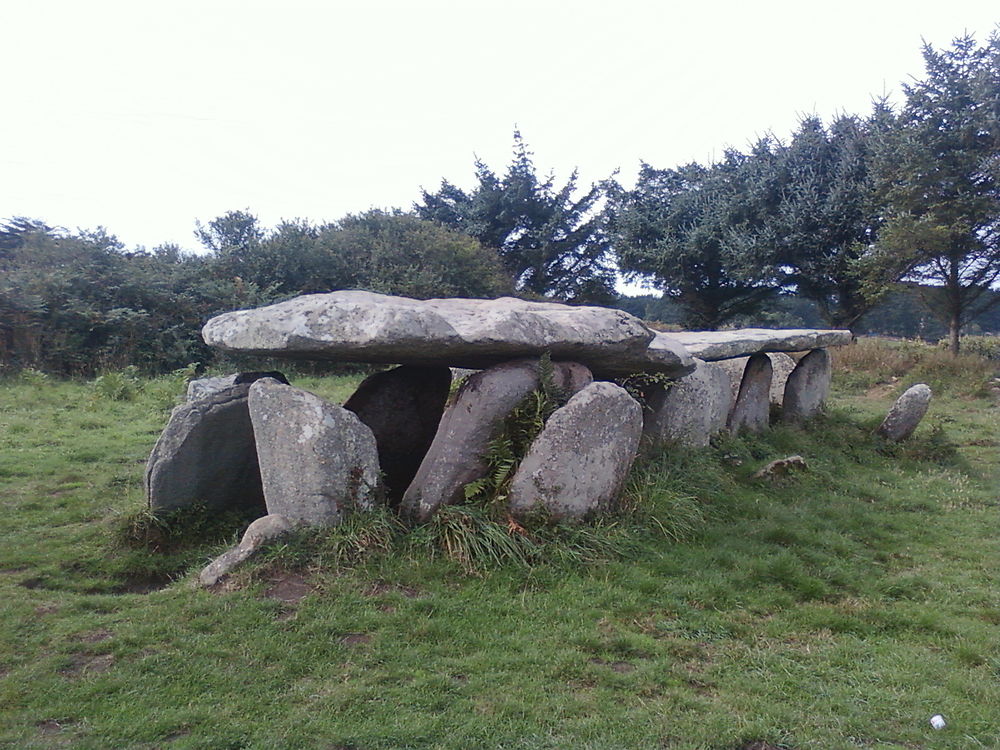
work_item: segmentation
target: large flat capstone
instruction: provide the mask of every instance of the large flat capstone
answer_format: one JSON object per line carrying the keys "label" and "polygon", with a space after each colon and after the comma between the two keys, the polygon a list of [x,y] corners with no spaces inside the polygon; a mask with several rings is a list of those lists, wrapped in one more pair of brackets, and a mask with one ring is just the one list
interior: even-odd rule
{"label": "large flat capstone", "polygon": [[638,319],[620,310],[506,298],[487,300],[454,298],[423,301],[354,290],[304,296],[261,308],[225,313],[209,320],[202,331],[206,343],[224,350],[283,357],[429,366],[442,365],[480,369],[517,358],[538,357],[547,352],[554,359],[581,362],[599,376],[623,375],[639,371],[662,372],[680,377],[695,368],[692,357],[670,336],[656,335]]}
{"label": "large flat capstone", "polygon": [[668,337],[680,343],[695,357],[709,361],[747,356],[760,352],[795,352],[849,344],[853,339],[852,332],[845,330],[797,329],[768,329],[749,328],[729,331],[697,331],[671,332]]}

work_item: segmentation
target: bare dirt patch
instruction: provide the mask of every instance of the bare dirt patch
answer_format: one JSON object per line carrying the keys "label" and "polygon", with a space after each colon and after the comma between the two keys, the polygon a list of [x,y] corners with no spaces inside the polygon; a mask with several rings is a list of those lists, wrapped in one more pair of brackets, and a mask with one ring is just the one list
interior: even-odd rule
{"label": "bare dirt patch", "polygon": [[173,582],[172,576],[165,573],[151,573],[149,574],[138,574],[127,577],[123,582],[112,589],[113,594],[124,594],[145,595],[165,588]]}
{"label": "bare dirt patch", "polygon": [[367,644],[372,641],[372,635],[361,633],[351,633],[341,637],[341,643],[347,646],[354,646]]}
{"label": "bare dirt patch", "polygon": [[71,663],[69,667],[60,670],[60,674],[70,677],[75,677],[93,674],[100,674],[106,672],[113,666],[115,659],[112,654],[104,654],[96,655],[85,653],[74,654]]}
{"label": "bare dirt patch", "polygon": [[375,597],[394,593],[398,593],[407,598],[414,599],[419,598],[424,594],[415,588],[398,584],[393,584],[382,581],[377,581],[364,591],[365,596]]}
{"label": "bare dirt patch", "polygon": [[270,585],[263,594],[268,598],[288,604],[297,604],[306,596],[316,590],[303,575],[295,573],[286,573],[281,575],[270,578]]}
{"label": "bare dirt patch", "polygon": [[98,643],[110,639],[113,634],[108,630],[103,628],[91,632],[82,634],[75,637],[75,640],[86,643]]}

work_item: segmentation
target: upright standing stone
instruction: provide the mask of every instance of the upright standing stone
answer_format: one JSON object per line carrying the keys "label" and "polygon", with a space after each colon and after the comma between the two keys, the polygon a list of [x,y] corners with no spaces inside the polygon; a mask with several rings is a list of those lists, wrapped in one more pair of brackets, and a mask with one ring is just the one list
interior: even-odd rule
{"label": "upright standing stone", "polygon": [[770,360],[766,354],[760,353],[752,355],[747,363],[735,404],[728,420],[728,429],[735,434],[741,431],[758,432],[765,430],[769,426],[770,404],[769,398],[772,367]]}
{"label": "upright standing stone", "polygon": [[647,408],[644,424],[644,435],[654,443],[670,441],[693,447],[702,447],[708,445],[711,437],[725,428],[733,400],[729,375],[719,363],[707,363],[696,359],[696,370],[676,381],[665,386],[658,386],[647,398]]}
{"label": "upright standing stone", "polygon": [[616,504],[635,457],[642,431],[642,408],[625,390],[610,382],[594,382],[573,396],[566,405],[554,412],[520,464],[512,480],[508,497],[508,507],[513,514],[524,514],[540,506],[553,517],[578,519],[609,510]]}
{"label": "upright standing stone", "polygon": [[933,393],[927,384],[916,384],[903,393],[892,407],[876,432],[886,439],[895,442],[899,442],[905,440],[911,436],[926,413]]}
{"label": "upright standing stone", "polygon": [[830,354],[824,349],[816,349],[805,355],[788,377],[785,387],[782,418],[792,420],[812,417],[819,412],[829,393],[832,373]]}
{"label": "upright standing stone", "polygon": [[[782,352],[766,353],[772,364],[772,377],[769,397],[771,404],[782,406],[784,397],[784,391],[787,379],[796,366],[795,360],[787,354]],[[739,357],[737,358],[717,360],[714,362],[725,369],[731,378],[732,398],[734,403],[738,393],[749,357]]]}
{"label": "upright standing stone", "polygon": [[268,513],[281,515],[293,522],[299,521],[315,525],[337,525],[349,511],[372,509],[379,480],[378,455],[374,436],[369,428],[362,424],[355,414],[328,402],[311,393],[265,378],[252,384],[249,394],[249,409],[257,444],[261,475]]}
{"label": "upright standing stone", "polygon": [[173,410],[167,425],[155,445],[148,460],[145,475],[145,487],[150,509],[154,511],[168,511],[200,503],[214,509],[245,509],[264,514],[264,502],[252,427],[247,405],[249,385],[241,384],[214,391],[203,398],[180,405]]}
{"label": "upright standing stone", "polygon": [[[435,437],[401,503],[401,513],[412,522],[422,522],[430,518],[439,506],[463,501],[465,485],[484,476],[487,468],[484,459],[490,440],[494,437],[504,418],[529,394],[539,385],[538,360],[519,360],[498,365],[469,376],[461,386],[453,402],[446,408]],[[567,390],[585,386],[590,378],[589,371],[578,363],[553,363],[553,376],[557,387]]]}
{"label": "upright standing stone", "polygon": [[411,482],[436,433],[449,393],[451,382],[451,370],[446,367],[401,366],[366,378],[351,397],[344,403],[344,408],[356,414],[360,420],[372,430],[378,447],[379,463],[382,468],[388,501],[393,506],[397,505]]}

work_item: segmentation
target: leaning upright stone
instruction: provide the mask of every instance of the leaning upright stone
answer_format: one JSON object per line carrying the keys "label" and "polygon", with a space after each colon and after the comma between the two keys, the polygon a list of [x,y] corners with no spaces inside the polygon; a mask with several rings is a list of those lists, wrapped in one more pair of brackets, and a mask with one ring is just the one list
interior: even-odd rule
{"label": "leaning upright stone", "polygon": [[891,408],[887,415],[877,430],[878,434],[890,441],[899,442],[905,440],[911,436],[926,413],[933,393],[927,384],[916,384],[903,393]]}
{"label": "leaning upright stone", "polygon": [[670,384],[658,386],[648,395],[643,432],[645,437],[654,443],[673,442],[692,447],[703,447],[708,445],[712,436],[725,429],[733,399],[729,375],[719,363],[707,363],[696,359],[696,369],[691,373]]}
{"label": "leaning upright stone", "polygon": [[812,417],[818,413],[829,394],[832,370],[830,354],[824,349],[816,349],[805,355],[788,377],[785,387],[782,415],[783,419],[794,420]]}
{"label": "leaning upright stone", "polygon": [[314,525],[335,525],[351,510],[368,510],[374,506],[379,479],[379,469],[376,442],[371,430],[360,422],[356,415],[313,394],[269,379],[261,379],[252,384],[249,393],[249,409],[256,438],[261,474],[268,513],[281,515],[293,522],[299,521]]}
{"label": "leaning upright stone", "polygon": [[378,447],[379,463],[383,471],[386,493],[390,505],[398,505],[404,492],[411,482],[436,433],[449,393],[452,377],[449,367],[420,367],[406,365],[372,375],[364,380],[355,392],[344,404],[344,408],[355,413],[361,421],[372,430]]}
{"label": "leaning upright stone", "polygon": [[[784,397],[784,391],[787,379],[796,366],[795,360],[787,354],[782,352],[770,352],[766,354],[772,363],[772,375],[769,399],[772,404],[782,406]],[[731,379],[733,401],[736,400],[749,357],[745,356],[736,358],[716,360],[715,363],[727,371]]]}
{"label": "leaning upright stone", "polygon": [[[518,360],[497,365],[470,376],[461,386],[453,402],[446,408],[436,434],[412,482],[404,494],[400,507],[403,516],[412,522],[423,522],[430,518],[440,505],[452,504],[464,500],[464,486],[486,475],[487,468],[484,457],[504,418],[529,394],[539,386],[538,360]],[[585,386],[592,380],[588,369],[576,363],[553,363],[553,376],[556,386],[570,392]]]}
{"label": "leaning upright stone", "polygon": [[610,510],[616,505],[637,451],[643,427],[641,407],[625,390],[610,382],[594,382],[573,396],[564,406],[553,413],[520,464],[512,480],[508,497],[508,508],[518,516],[540,507],[555,519],[579,519]]}
{"label": "leaning upright stone", "polygon": [[214,509],[246,509],[264,513],[264,502],[252,427],[247,405],[249,385],[239,384],[213,391],[206,396],[176,407],[150,455],[145,472],[145,488],[150,509],[154,512],[169,511],[198,504]]}
{"label": "leaning upright stone", "polygon": [[769,392],[772,373],[772,366],[769,358],[764,352],[752,355],[747,363],[736,400],[728,420],[728,429],[735,434],[741,431],[758,432],[765,430],[769,426],[770,406]]}

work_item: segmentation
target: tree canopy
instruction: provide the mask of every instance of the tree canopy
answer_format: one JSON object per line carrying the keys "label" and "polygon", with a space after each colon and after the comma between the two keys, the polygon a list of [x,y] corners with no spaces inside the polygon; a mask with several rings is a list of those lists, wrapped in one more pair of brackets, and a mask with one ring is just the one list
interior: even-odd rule
{"label": "tree canopy", "polygon": [[436,192],[422,191],[422,202],[414,205],[418,215],[463,232],[496,250],[517,291],[525,294],[567,301],[600,303],[613,300],[615,276],[604,214],[600,205],[606,191],[606,184],[594,184],[577,198],[577,174],[575,170],[563,187],[557,187],[553,176],[539,179],[531,156],[519,132],[514,133],[514,157],[502,178],[480,160],[475,161],[477,186],[467,193],[445,179]]}
{"label": "tree canopy", "polygon": [[880,190],[888,207],[882,246],[886,265],[907,269],[907,279],[941,286],[945,294],[933,296],[932,308],[948,323],[952,350],[958,352],[960,329],[973,313],[997,302],[989,290],[1000,278],[1000,37],[995,32],[982,47],[969,35],[955,40],[950,49],[940,50],[924,45],[925,76],[904,88],[907,99],[895,127],[885,135],[881,157]]}

